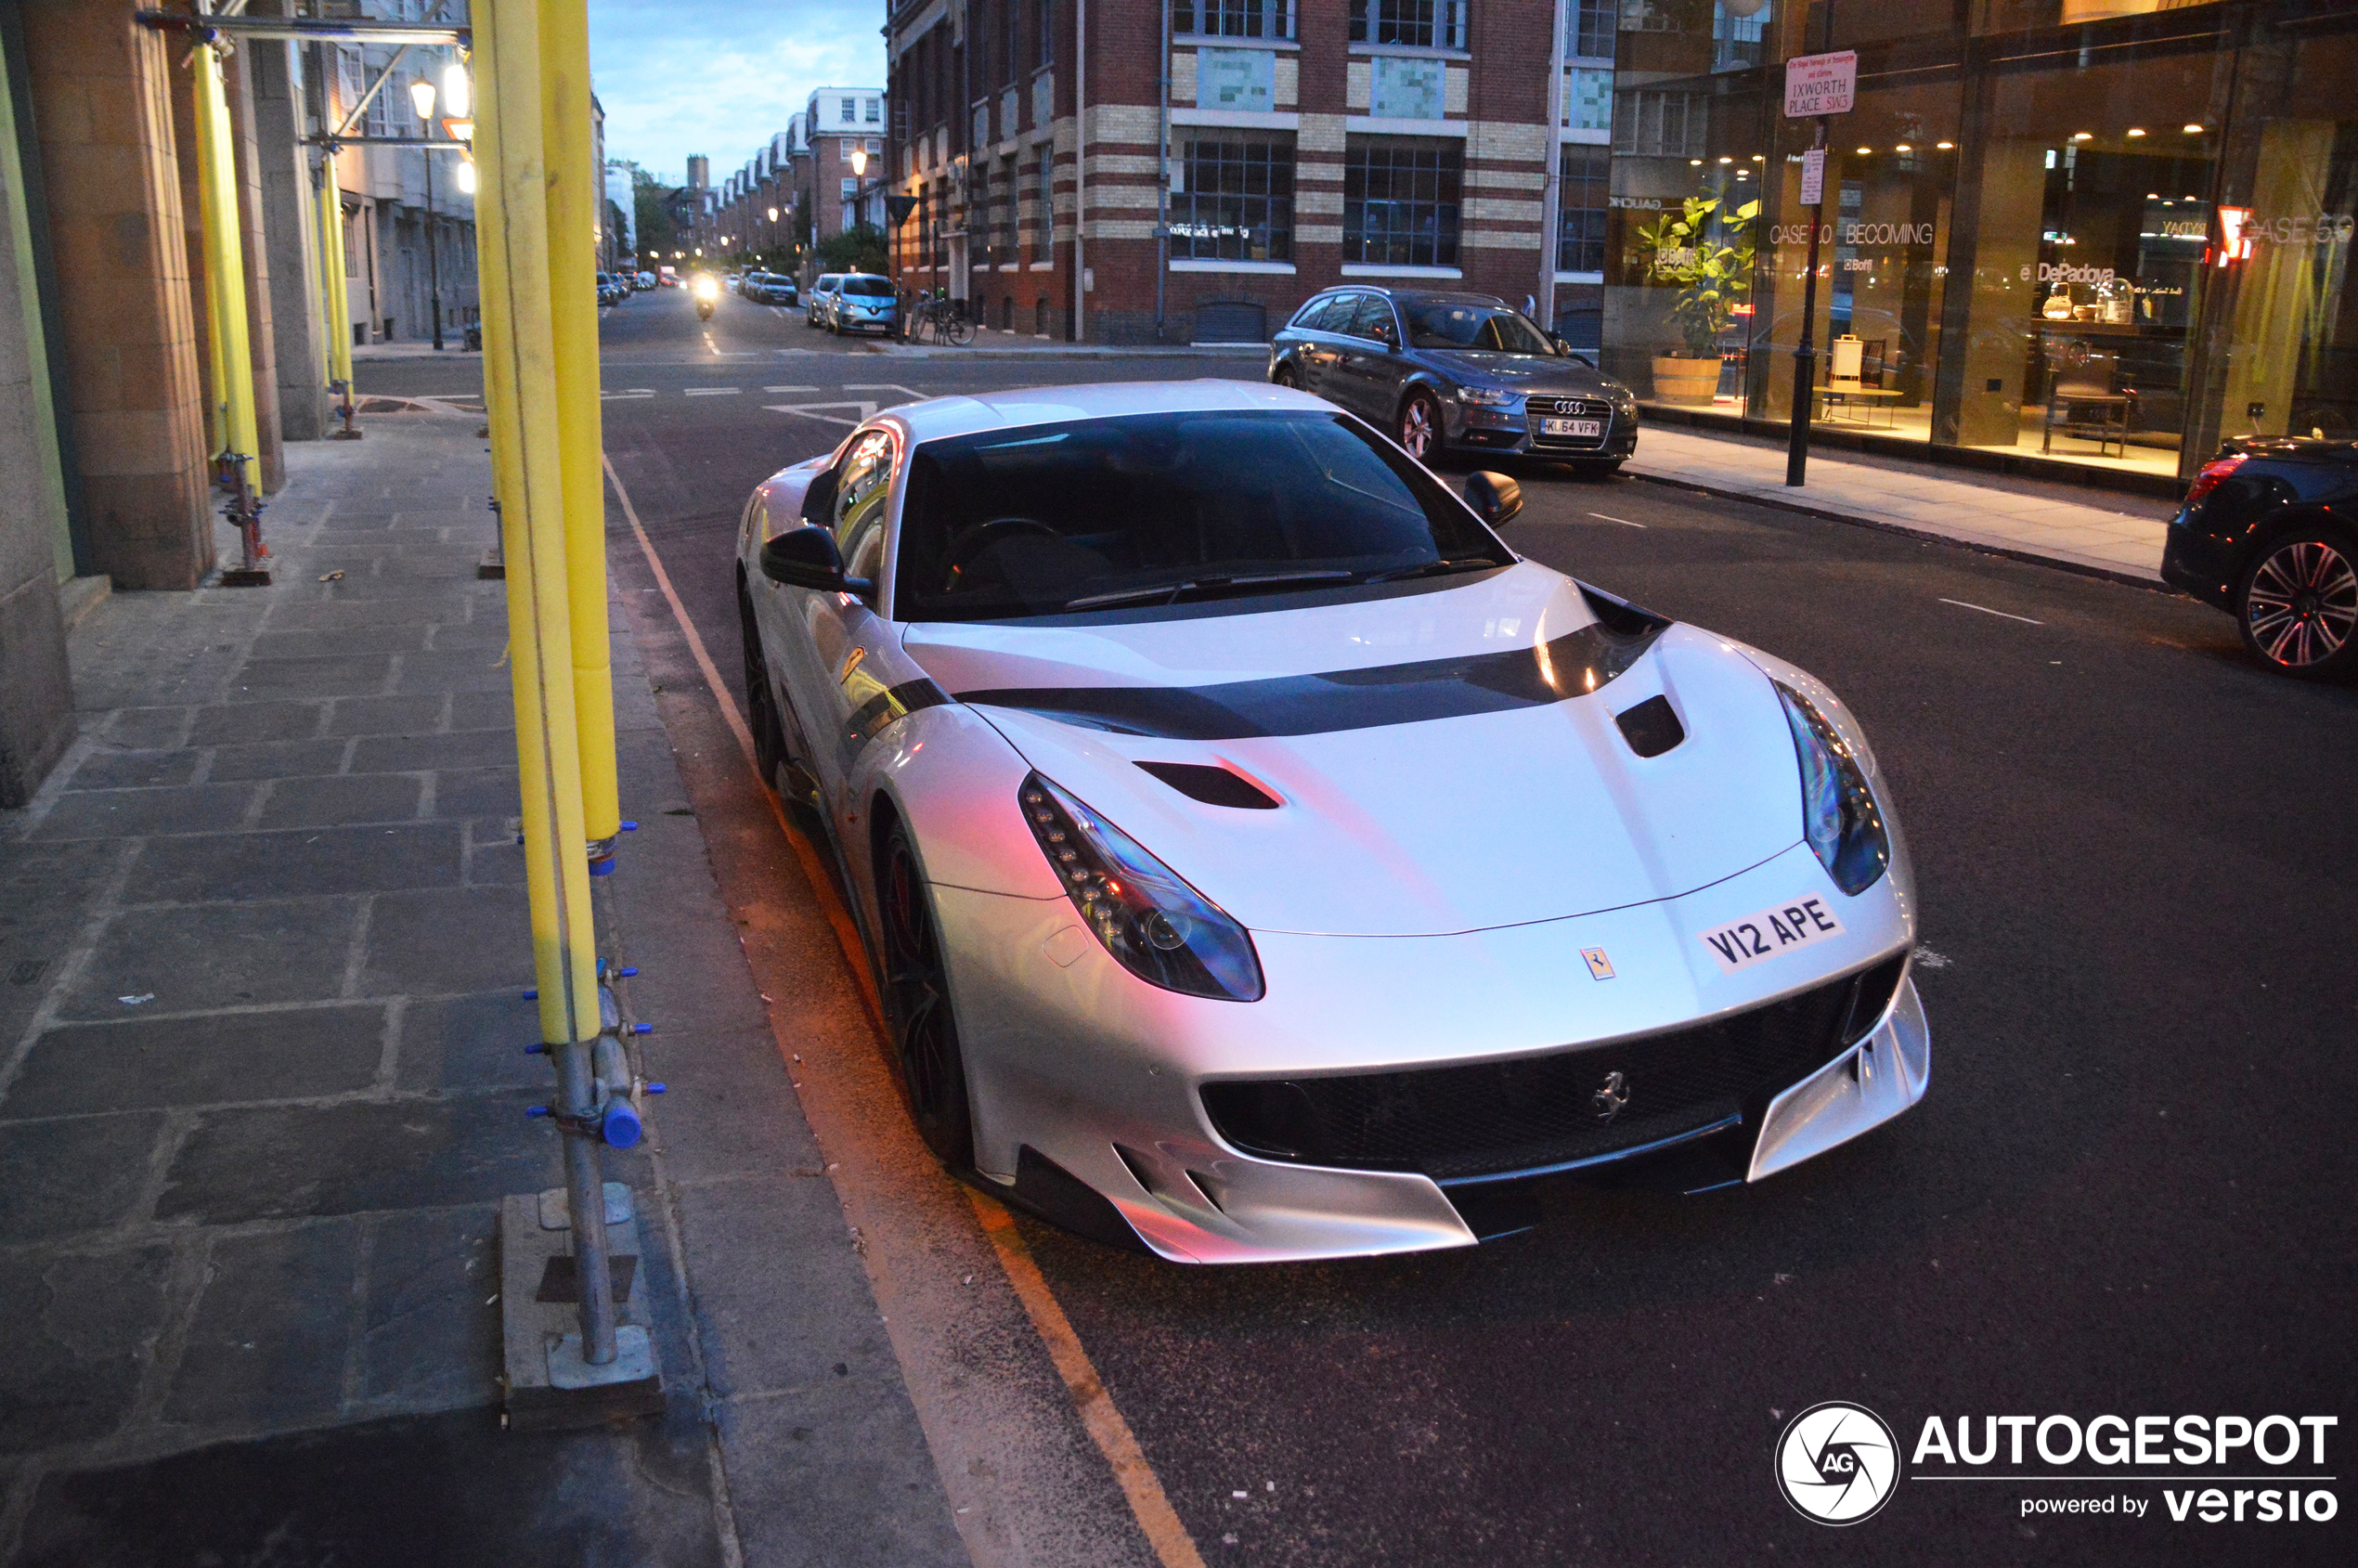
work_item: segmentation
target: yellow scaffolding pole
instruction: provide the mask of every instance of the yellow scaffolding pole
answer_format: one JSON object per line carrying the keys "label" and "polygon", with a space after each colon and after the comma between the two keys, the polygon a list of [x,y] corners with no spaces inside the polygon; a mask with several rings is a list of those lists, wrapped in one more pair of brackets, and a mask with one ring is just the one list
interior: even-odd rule
{"label": "yellow scaffolding pole", "polygon": [[541,29],[540,75],[543,145],[548,163],[549,296],[551,303],[565,532],[574,689],[586,830],[595,862],[610,865],[613,842],[620,829],[609,638],[598,321],[593,289],[602,194],[592,139],[589,37],[583,0],[539,0]]}
{"label": "yellow scaffolding pole", "polygon": [[550,273],[539,80],[540,32],[535,0],[482,0],[475,11],[474,48],[479,94],[477,226],[484,329],[486,403],[505,558],[530,915],[543,1035],[551,1045],[593,1040],[600,1027],[568,614],[564,493],[553,323],[547,283]]}
{"label": "yellow scaffolding pole", "polygon": [[322,156],[318,194],[318,222],[323,320],[327,342],[326,372],[330,390],[347,391],[352,380],[352,340],[343,214],[334,150],[330,149]]}
{"label": "yellow scaffolding pole", "polygon": [[201,219],[204,261],[209,359],[214,377],[212,434],[215,458],[232,460],[250,497],[259,494],[258,446],[234,155],[219,44],[199,44],[193,50]]}

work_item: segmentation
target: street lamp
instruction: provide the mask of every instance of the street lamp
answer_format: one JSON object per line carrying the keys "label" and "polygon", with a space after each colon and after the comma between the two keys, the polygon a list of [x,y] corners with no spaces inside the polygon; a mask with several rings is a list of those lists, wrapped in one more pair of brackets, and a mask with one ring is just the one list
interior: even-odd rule
{"label": "street lamp", "polygon": [[442,93],[447,113],[453,118],[464,120],[471,116],[471,84],[465,66],[455,58],[447,66],[443,75]]}
{"label": "street lamp", "polygon": [[[424,165],[425,216],[424,235],[429,262],[430,299],[433,322],[432,346],[438,353],[444,350],[443,312],[439,292],[438,261],[434,206],[433,179],[434,153],[425,151],[421,153]],[[434,108],[435,89],[431,80],[421,78],[411,84],[410,94],[417,117],[431,129]]]}

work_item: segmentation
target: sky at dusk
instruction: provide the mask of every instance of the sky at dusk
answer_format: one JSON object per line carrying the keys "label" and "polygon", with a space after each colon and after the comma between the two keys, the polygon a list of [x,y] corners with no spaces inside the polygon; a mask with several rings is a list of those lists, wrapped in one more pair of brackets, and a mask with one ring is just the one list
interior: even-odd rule
{"label": "sky at dusk", "polygon": [[719,184],[770,140],[819,86],[884,86],[883,0],[589,0],[594,89],[604,110],[607,157],[636,161],[665,184],[683,184],[688,155],[707,154],[714,182]]}

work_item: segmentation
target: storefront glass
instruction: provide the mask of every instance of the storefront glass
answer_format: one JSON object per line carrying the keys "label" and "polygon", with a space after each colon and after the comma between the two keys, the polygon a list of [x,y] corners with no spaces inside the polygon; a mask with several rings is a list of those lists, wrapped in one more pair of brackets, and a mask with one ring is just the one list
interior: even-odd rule
{"label": "storefront glass", "polygon": [[[1817,127],[1781,115],[1782,59],[1831,46],[1859,51],[1856,107],[1829,122],[1813,333],[1819,351],[1809,417],[1821,430],[2112,471],[2132,485],[2183,480],[2227,436],[2253,433],[2358,436],[2358,289],[2350,266],[2358,172],[2358,14],[2301,0],[2192,5],[2157,0],[1976,0],[1846,7],[1830,36],[1822,9],[1764,0],[1649,0],[1622,8],[1603,337],[1606,367],[1657,408],[1782,422],[1791,417],[1812,214],[1799,205],[1802,160]],[[1716,330],[1699,330],[1698,292],[1716,291],[1725,310]],[[1749,247],[1750,284],[1719,276]],[[1709,351],[1722,364],[1716,379],[1691,359]]]}

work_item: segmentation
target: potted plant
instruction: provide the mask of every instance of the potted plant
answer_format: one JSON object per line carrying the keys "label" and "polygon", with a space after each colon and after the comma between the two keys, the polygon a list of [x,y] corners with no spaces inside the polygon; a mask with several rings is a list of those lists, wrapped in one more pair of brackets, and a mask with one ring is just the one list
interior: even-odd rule
{"label": "potted plant", "polygon": [[1667,212],[1652,227],[1637,233],[1648,281],[1678,288],[1668,312],[1682,339],[1683,354],[1658,355],[1652,360],[1656,395],[1666,400],[1709,402],[1717,393],[1721,365],[1717,341],[1733,322],[1735,309],[1750,297],[1755,254],[1752,227],[1759,203],[1752,201],[1726,214],[1735,239],[1731,244],[1706,232],[1722,210],[1722,199],[1690,198],[1677,213]]}

